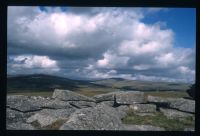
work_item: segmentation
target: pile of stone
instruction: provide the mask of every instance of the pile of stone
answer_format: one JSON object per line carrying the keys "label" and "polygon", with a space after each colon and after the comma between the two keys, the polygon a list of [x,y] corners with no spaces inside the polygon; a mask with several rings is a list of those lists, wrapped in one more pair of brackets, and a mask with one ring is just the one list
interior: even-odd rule
{"label": "pile of stone", "polygon": [[25,96],[21,95],[13,95],[7,96],[7,129],[24,130],[50,129],[54,128],[61,130],[122,130],[161,131],[166,129],[155,126],[147,125],[126,125],[122,123],[122,119],[131,111],[140,116],[150,115],[154,116],[155,112],[159,111],[169,118],[176,118],[181,119],[190,116],[194,116],[195,110],[195,103],[193,100],[189,100],[181,98],[179,99],[167,98],[165,99],[157,97],[149,96],[146,100],[143,92],[137,91],[120,91],[98,95],[91,97],[87,97],[68,90],[62,90],[56,89],[53,94],[52,98],[46,97]]}

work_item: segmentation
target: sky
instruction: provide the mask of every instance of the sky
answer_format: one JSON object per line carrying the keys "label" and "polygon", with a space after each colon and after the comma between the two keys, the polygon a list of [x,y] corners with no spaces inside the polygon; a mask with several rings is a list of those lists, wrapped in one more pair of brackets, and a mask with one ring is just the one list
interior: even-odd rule
{"label": "sky", "polygon": [[34,7],[10,6],[8,9],[8,22],[7,29],[8,35],[7,42],[8,40],[7,75],[30,74],[34,74],[38,73],[54,75],[75,79],[93,79],[116,78],[121,78],[133,80],[160,81],[173,82],[180,82],[193,83],[195,79],[195,68],[196,24],[196,13],[195,9],[189,8],[140,8],[90,7]]}

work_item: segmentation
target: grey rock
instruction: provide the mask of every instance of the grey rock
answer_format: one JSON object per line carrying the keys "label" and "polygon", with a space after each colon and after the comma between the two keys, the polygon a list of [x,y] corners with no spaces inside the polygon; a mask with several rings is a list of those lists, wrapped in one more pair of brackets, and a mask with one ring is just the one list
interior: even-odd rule
{"label": "grey rock", "polygon": [[123,105],[115,108],[118,113],[118,115],[120,118],[121,119],[122,119],[127,116],[129,110],[129,106],[125,105]]}
{"label": "grey rock", "polygon": [[52,98],[56,99],[54,98],[59,99],[65,101],[88,101],[95,102],[95,100],[91,98],[87,97],[83,95],[81,95],[77,93],[67,90],[65,90],[55,89],[55,90],[52,97]]}
{"label": "grey rock", "polygon": [[60,130],[116,130],[123,129],[121,123],[122,123],[120,119],[119,120],[118,112],[115,111],[115,109],[104,104],[99,104],[95,107],[86,108],[78,110],[75,112],[70,116],[68,121],[62,126],[61,126]]}
{"label": "grey rock", "polygon": [[70,105],[69,102],[63,101],[56,99],[53,100],[50,100],[44,104],[43,103],[43,107],[41,108],[45,108],[58,109],[66,109],[74,107]]}
{"label": "grey rock", "polygon": [[51,109],[45,109],[38,112],[32,116],[27,119],[26,122],[28,123],[32,123],[36,121],[38,124],[39,122],[40,127],[44,127],[48,126],[52,124],[58,120],[63,120],[68,119],[68,118],[71,114],[71,113],[75,112],[75,109],[71,108],[69,109],[59,109],[55,110]]}
{"label": "grey rock", "polygon": [[115,94],[119,92],[110,92],[112,93],[101,94],[93,96],[92,98],[95,99],[95,100],[97,103],[105,101],[114,101]]}
{"label": "grey rock", "polygon": [[77,108],[83,108],[92,107],[96,106],[96,103],[95,102],[81,101],[70,101],[69,104]]}
{"label": "grey rock", "polygon": [[140,131],[165,131],[165,129],[163,128],[150,125],[124,125],[125,130]]}
{"label": "grey rock", "polygon": [[193,100],[186,99],[180,98],[176,98],[178,99],[172,99],[171,98],[170,103],[169,107],[171,108],[174,108],[182,111],[187,112],[195,113],[195,101]]}
{"label": "grey rock", "polygon": [[144,94],[143,92],[137,91],[126,91],[122,93],[118,93],[115,95],[116,99],[116,103],[119,104],[130,104],[141,103],[145,103]]}
{"label": "grey rock", "polygon": [[10,123],[21,122],[25,122],[26,119],[30,117],[30,116],[34,114],[34,112],[30,112],[26,113],[21,112],[7,108],[6,111],[6,122],[10,124]]}
{"label": "grey rock", "polygon": [[103,101],[97,104],[105,104],[111,107],[115,106],[114,105],[114,101]]}
{"label": "grey rock", "polygon": [[49,100],[46,100],[46,99],[42,97],[38,97],[37,99],[33,97],[20,95],[11,95],[7,96],[7,107],[12,108],[10,109],[15,109],[23,112],[27,112],[41,110],[41,107]]}
{"label": "grey rock", "polygon": [[130,105],[130,109],[134,111],[134,112],[141,113],[152,113],[156,112],[156,105],[150,104],[133,104],[135,105]]}
{"label": "grey rock", "polygon": [[147,99],[148,102],[153,103],[160,107],[164,107],[169,108],[177,109],[181,111],[195,113],[195,102],[196,101],[182,98],[165,98],[150,96],[148,96]]}
{"label": "grey rock", "polygon": [[159,103],[168,105],[169,103],[168,99],[166,98],[158,97],[154,96],[150,96],[150,94],[147,98],[147,101],[151,103]]}
{"label": "grey rock", "polygon": [[16,122],[14,123],[10,123],[6,125],[6,129],[9,130],[37,130],[30,124],[29,124],[22,122]]}
{"label": "grey rock", "polygon": [[184,131],[194,131],[196,130],[192,127],[190,128],[185,128]]}
{"label": "grey rock", "polygon": [[160,108],[160,112],[161,112],[169,119],[180,119],[188,117],[191,117],[195,115],[192,114],[183,112],[171,109],[168,109]]}

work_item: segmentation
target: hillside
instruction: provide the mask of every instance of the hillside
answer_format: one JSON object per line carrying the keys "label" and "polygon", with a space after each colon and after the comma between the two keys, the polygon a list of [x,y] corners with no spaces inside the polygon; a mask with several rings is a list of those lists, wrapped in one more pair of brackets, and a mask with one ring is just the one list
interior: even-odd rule
{"label": "hillside", "polygon": [[[7,77],[7,90],[8,92],[29,91],[52,91],[56,88],[65,89],[76,90],[78,87],[78,85],[87,85],[92,86],[94,85],[86,81],[82,81],[69,79],[61,77],[54,76],[48,75],[39,74],[35,74],[33,75],[27,75],[15,76],[11,76]],[[96,86],[98,86],[97,84]]]}
{"label": "hillside", "polygon": [[120,78],[114,78],[99,80],[90,81],[82,80],[74,80],[62,77],[40,74],[35,74],[31,75],[9,76],[7,78],[7,91],[10,92],[38,92],[43,91],[52,92],[55,88],[60,89],[68,89],[74,91],[102,91],[106,92],[120,90],[131,90],[136,91],[134,90],[145,91],[185,91],[189,88],[190,84],[180,83],[157,82],[144,81],[128,80]]}
{"label": "hillside", "polygon": [[103,85],[109,87],[116,88],[124,90],[132,90],[149,91],[187,91],[185,90],[189,89],[190,84],[184,83],[180,83],[162,82],[145,81],[135,80],[130,80],[118,78],[109,78],[111,79],[98,80],[91,83],[93,83],[99,85]]}

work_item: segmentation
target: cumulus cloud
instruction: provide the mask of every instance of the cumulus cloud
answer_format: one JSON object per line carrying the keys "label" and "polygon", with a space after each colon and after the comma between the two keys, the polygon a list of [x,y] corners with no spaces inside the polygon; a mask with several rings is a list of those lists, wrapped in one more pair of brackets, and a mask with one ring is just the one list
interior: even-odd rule
{"label": "cumulus cloud", "polygon": [[160,8],[99,8],[69,7],[45,7],[41,8],[37,7],[17,7],[9,6],[8,11],[8,62],[7,66],[8,70],[8,74],[35,73],[42,73],[54,74],[71,78],[85,79],[92,78],[105,78],[118,77],[130,79],[150,80],[154,80],[190,82],[194,81],[195,71],[195,50],[191,48],[176,47],[174,44],[175,38],[175,33],[172,29],[162,26],[167,23],[159,20],[151,24],[145,24],[142,20],[147,15],[151,15],[166,9]]}
{"label": "cumulus cloud", "polygon": [[28,55],[21,55],[14,57],[10,57],[10,61],[13,62],[7,66],[10,66],[8,67],[9,72],[14,74],[19,71],[22,72],[22,71],[26,73],[27,75],[26,71],[30,71],[36,69],[37,69],[38,72],[42,72],[46,70],[48,72],[57,72],[59,71],[59,67],[57,66],[57,62],[54,60],[49,59],[49,57],[47,56]]}

